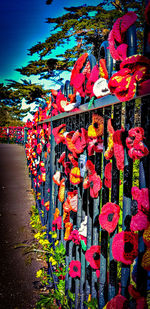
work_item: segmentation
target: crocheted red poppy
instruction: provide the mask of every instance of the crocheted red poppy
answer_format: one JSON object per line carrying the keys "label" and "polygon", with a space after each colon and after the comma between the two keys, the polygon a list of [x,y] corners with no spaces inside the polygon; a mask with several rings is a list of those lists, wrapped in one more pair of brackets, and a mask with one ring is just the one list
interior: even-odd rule
{"label": "crocheted red poppy", "polygon": [[147,304],[146,298],[141,296],[140,292],[138,292],[138,291],[131,283],[128,287],[128,291],[131,297],[135,299],[136,301],[136,309],[148,309]]}
{"label": "crocheted red poppy", "polygon": [[53,128],[52,133],[54,136],[55,141],[58,145],[60,142],[65,142],[65,138],[64,134],[66,131],[66,124],[60,124],[62,125],[57,126],[59,127]]}
{"label": "crocheted red poppy", "polygon": [[118,294],[107,303],[104,308],[107,309],[128,309],[129,307],[129,303],[128,299],[121,295],[121,285],[119,288]]}
{"label": "crocheted red poppy", "polygon": [[116,163],[118,170],[124,170],[124,148],[122,140],[123,131],[124,133],[125,131],[123,127],[122,129],[115,131],[113,135],[114,149],[114,155],[116,159]]}
{"label": "crocheted red poppy", "polygon": [[58,230],[62,229],[62,218],[63,217],[59,216],[54,220],[52,222],[52,230],[55,231],[56,230],[56,226]]}
{"label": "crocheted red poppy", "polygon": [[126,144],[129,150],[128,153],[130,157],[134,160],[137,159],[141,159],[143,157],[148,155],[149,153],[148,148],[144,145],[143,141],[144,137],[144,129],[140,127],[136,127],[131,129],[128,131],[128,137],[126,139]]}
{"label": "crocheted red poppy", "polygon": [[67,133],[65,139],[65,143],[69,151],[70,150],[71,151],[74,157],[74,158],[78,158],[76,151],[76,148],[72,140],[73,134],[74,136],[75,131],[71,131]]}
{"label": "crocheted red poppy", "polygon": [[88,155],[90,156],[94,155],[95,151],[97,153],[101,153],[103,150],[103,141],[101,137],[96,137],[98,138],[88,138]]}
{"label": "crocheted red poppy", "polygon": [[111,179],[112,167],[112,163],[110,162],[106,164],[104,172],[104,177],[105,177],[104,181],[104,185],[109,188],[111,188]]}
{"label": "crocheted red poppy", "polygon": [[75,243],[77,245],[81,244],[80,243],[80,236],[78,230],[73,230],[70,235],[69,238],[69,240],[72,240],[74,244]]}
{"label": "crocheted red poppy", "polygon": [[81,275],[81,265],[80,261],[74,261],[72,260],[69,265],[70,270],[69,271],[69,275],[73,278],[82,276]]}
{"label": "crocheted red poppy", "polygon": [[141,190],[137,187],[132,187],[131,191],[133,199],[132,204],[131,210],[132,216],[130,225],[130,229],[133,231],[138,231],[143,230],[147,228],[149,223],[148,217],[150,209],[149,206],[149,193],[148,188],[142,188]]}
{"label": "crocheted red poppy", "polygon": [[80,174],[80,170],[79,167],[73,167],[71,170],[69,177],[70,177],[70,182],[74,185],[76,185],[82,182],[82,178]]}
{"label": "crocheted red poppy", "polygon": [[93,114],[92,117],[92,126],[91,124],[88,128],[88,137],[93,138],[98,137],[103,135],[104,125],[104,121],[103,117],[97,114]]}
{"label": "crocheted red poppy", "polygon": [[[102,187],[102,182],[100,177],[96,172],[92,175],[89,175],[90,191],[90,196],[93,198],[97,198],[100,190]],[[84,188],[84,183],[83,186]]]}
{"label": "crocheted red poppy", "polygon": [[74,87],[77,92],[79,92],[80,96],[84,97],[85,96],[85,92],[84,87],[86,76],[89,77],[89,72],[88,67],[86,71],[86,68],[82,73],[81,71],[86,62],[88,56],[87,52],[80,57],[78,59],[75,64],[71,73],[70,84],[70,85]]}
{"label": "crocheted red poppy", "polygon": [[85,93],[86,95],[91,97],[94,96],[93,89],[94,83],[98,80],[99,76],[99,69],[97,63],[93,68],[87,81],[86,86]]}
{"label": "crocheted red poppy", "polygon": [[100,246],[96,245],[94,245],[90,247],[91,248],[87,250],[85,254],[85,257],[88,262],[89,262],[90,266],[94,269],[99,269],[100,267]]}
{"label": "crocheted red poppy", "polygon": [[108,86],[112,94],[116,94],[115,95],[121,102],[127,101],[133,98],[136,92],[136,80],[134,75],[131,75],[131,70],[127,68],[125,69],[125,68],[118,71],[118,72],[113,74],[108,83]]}
{"label": "crocheted red poppy", "polygon": [[56,97],[56,104],[57,108],[60,113],[65,111],[64,108],[65,107],[67,103],[67,99],[61,91],[59,91]]}
{"label": "crocheted red poppy", "polygon": [[102,207],[101,212],[99,218],[99,222],[103,229],[105,229],[109,234],[112,233],[115,229],[118,223],[120,215],[120,208],[117,204],[110,202],[108,202]]}
{"label": "crocheted red poppy", "polygon": [[117,261],[119,261],[127,265],[128,265],[132,264],[135,258],[137,257],[138,253],[138,235],[132,232],[128,231],[123,231],[121,232],[120,232],[114,236],[112,244],[112,252],[113,258]]}
{"label": "crocheted red poppy", "polygon": [[[123,16],[117,19],[113,26],[112,30],[110,32],[108,39],[109,45],[109,49],[112,57],[116,60],[122,60],[126,58],[127,50],[127,44],[124,44],[125,34],[125,33],[130,26],[136,22],[137,16],[133,11],[129,12]],[[117,49],[116,47],[117,45]]]}
{"label": "crocheted red poppy", "polygon": [[74,167],[78,167],[78,162],[76,161],[71,153],[69,153],[68,156],[68,158],[71,162],[73,166]]}
{"label": "crocheted red poppy", "polygon": [[77,153],[75,154],[79,154],[83,152],[85,147],[86,147],[87,143],[87,131],[83,128],[81,128],[81,132],[78,131],[80,130],[75,131],[75,132],[72,137],[72,142],[74,145],[74,151]]}
{"label": "crocheted red poppy", "polygon": [[64,167],[65,162],[66,152],[64,151],[61,155],[59,159],[58,158],[58,163],[62,164]]}

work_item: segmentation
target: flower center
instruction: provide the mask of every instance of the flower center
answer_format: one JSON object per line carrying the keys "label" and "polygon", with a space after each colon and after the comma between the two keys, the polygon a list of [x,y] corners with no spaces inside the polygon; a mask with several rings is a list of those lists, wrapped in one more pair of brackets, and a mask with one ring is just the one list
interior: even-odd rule
{"label": "flower center", "polygon": [[108,222],[112,222],[114,215],[114,213],[110,213],[107,218]]}
{"label": "flower center", "polygon": [[76,272],[78,271],[78,267],[77,266],[73,266],[73,271]]}
{"label": "flower center", "polygon": [[92,189],[94,184],[92,180],[90,183],[90,186]]}
{"label": "flower center", "polygon": [[97,252],[96,251],[93,255],[93,259],[95,260],[99,260],[100,258],[100,254]]}
{"label": "flower center", "polygon": [[94,128],[96,128],[97,130],[98,126],[98,123],[96,122],[94,123],[93,124]]}
{"label": "flower center", "polygon": [[133,244],[129,242],[126,242],[124,247],[125,253],[129,253],[132,252],[133,248]]}

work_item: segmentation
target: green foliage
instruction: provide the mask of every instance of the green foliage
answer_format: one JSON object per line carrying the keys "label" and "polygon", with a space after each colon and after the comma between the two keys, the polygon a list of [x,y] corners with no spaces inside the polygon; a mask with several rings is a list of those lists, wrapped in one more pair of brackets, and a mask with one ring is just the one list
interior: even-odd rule
{"label": "green foliage", "polygon": [[[43,42],[39,42],[29,49],[29,55],[37,54],[39,56],[39,60],[30,62],[26,67],[17,69],[21,74],[29,76],[32,74],[42,74],[42,78],[50,78],[55,76],[57,77],[58,72],[67,71],[71,70],[76,59],[85,52],[92,50],[93,53],[97,59],[100,44],[105,40],[114,23],[117,18],[123,15],[129,10],[134,10],[138,17],[136,24],[138,41],[138,52],[142,51],[143,40],[144,10],[145,2],[140,0],[134,1],[129,0],[125,1],[120,0],[108,1],[102,1],[97,5],[84,5],[76,7],[65,7],[66,12],[64,15],[53,18],[47,18],[47,22],[52,26],[51,35]],[[56,55],[58,46],[64,46],[64,52],[60,55],[58,54],[55,59],[51,54],[55,51]],[[49,60],[47,61],[48,56],[50,56]],[[42,59],[45,57],[46,55],[46,59]]]}
{"label": "green foliage", "polygon": [[84,302],[85,306],[86,304],[88,308],[94,309],[98,309],[99,308],[98,305],[98,300],[94,298],[89,301],[87,302]]}

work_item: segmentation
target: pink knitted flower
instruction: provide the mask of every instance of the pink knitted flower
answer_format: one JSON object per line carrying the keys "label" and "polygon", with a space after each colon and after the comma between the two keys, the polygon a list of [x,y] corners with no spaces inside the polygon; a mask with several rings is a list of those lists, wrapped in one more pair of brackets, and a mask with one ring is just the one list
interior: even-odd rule
{"label": "pink knitted flower", "polygon": [[141,159],[143,157],[148,155],[149,153],[148,148],[144,145],[143,141],[144,137],[144,129],[140,127],[136,127],[131,129],[128,131],[128,137],[126,139],[126,144],[129,150],[128,151],[129,156],[134,160],[137,159]]}

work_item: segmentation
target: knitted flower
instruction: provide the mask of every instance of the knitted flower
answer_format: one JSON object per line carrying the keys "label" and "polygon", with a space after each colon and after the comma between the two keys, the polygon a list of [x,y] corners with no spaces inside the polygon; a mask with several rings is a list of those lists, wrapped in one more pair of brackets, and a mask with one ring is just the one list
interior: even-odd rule
{"label": "knitted flower", "polygon": [[73,278],[82,276],[81,275],[81,265],[80,261],[74,261],[72,260],[69,265],[70,270],[69,271],[69,275]]}
{"label": "knitted flower", "polygon": [[80,174],[80,170],[79,167],[73,167],[71,170],[69,177],[70,175],[70,182],[74,185],[76,185],[82,182],[82,178]]}
{"label": "knitted flower", "polygon": [[81,237],[82,236],[86,238],[87,236],[87,217],[86,215],[84,221],[81,222],[81,225],[78,231]]}
{"label": "knitted flower", "polygon": [[61,174],[60,171],[56,171],[56,173],[54,174],[52,178],[55,184],[57,184],[59,187],[60,183],[60,178]]}
{"label": "knitted flower", "polygon": [[90,196],[93,198],[97,198],[99,192],[102,187],[102,182],[100,176],[98,176],[95,170],[95,168],[93,164],[89,159],[86,163],[86,168],[88,172],[88,176],[84,179],[83,186],[84,189],[90,188]]}
{"label": "knitted flower", "polygon": [[116,163],[118,170],[124,170],[124,148],[122,140],[122,136],[125,131],[123,127],[122,129],[115,131],[113,135],[114,149],[114,155],[116,159]]}
{"label": "knitted flower", "polygon": [[69,240],[69,237],[73,229],[73,224],[70,222],[66,222],[65,224],[65,228],[66,230],[65,231],[64,240],[67,240],[65,241]]}
{"label": "knitted flower", "polygon": [[88,262],[89,262],[90,266],[94,269],[99,269],[100,267],[100,246],[96,245],[94,245],[90,247],[91,248],[87,250],[85,254],[85,257]]}
{"label": "knitted flower", "polygon": [[97,114],[93,114],[92,117],[92,123],[88,128],[88,137],[93,138],[95,138],[103,135],[104,125],[104,121],[103,117]]}
{"label": "knitted flower", "polygon": [[120,208],[117,204],[110,202],[108,202],[104,205],[103,206],[101,210],[101,213],[99,217],[99,222],[103,229],[105,229],[109,234],[113,232],[115,229],[118,223],[120,215]]}
{"label": "knitted flower", "polygon": [[150,210],[149,207],[149,195],[148,188],[142,188],[141,190],[137,187],[132,187],[131,191],[133,199],[131,207],[132,219],[131,217],[130,229],[133,231],[138,231],[143,230],[147,228],[149,223],[148,216]]}
{"label": "knitted flower", "polygon": [[127,265],[128,265],[132,264],[135,258],[137,257],[138,253],[138,235],[133,233],[134,232],[127,231],[124,231],[120,232],[114,236],[112,244],[112,252],[113,258],[117,261],[119,261]]}
{"label": "knitted flower", "polygon": [[140,127],[136,127],[131,129],[128,131],[128,137],[126,139],[126,144],[129,150],[128,151],[129,156],[134,160],[137,159],[141,159],[143,157],[148,155],[149,153],[148,148],[144,145],[143,141],[144,137],[144,129]]}
{"label": "knitted flower", "polygon": [[75,212],[77,212],[78,200],[77,190],[72,191],[74,192],[68,192],[67,200],[64,202],[63,207],[64,211],[66,212],[70,212],[71,210]]}
{"label": "knitted flower", "polygon": [[150,222],[148,226],[144,231],[143,236],[143,240],[146,246],[150,248]]}
{"label": "knitted flower", "polygon": [[104,178],[105,176],[104,181],[104,185],[109,188],[111,188],[111,179],[112,167],[112,163],[110,162],[106,164],[104,172]]}
{"label": "knitted flower", "polygon": [[56,230],[56,226],[58,230],[62,229],[62,220],[61,216],[59,216],[54,220],[52,222],[52,231],[55,231]]}
{"label": "knitted flower", "polygon": [[[133,11],[129,12],[123,16],[117,19],[113,26],[112,30],[111,30],[108,38],[109,46],[110,53],[112,57],[116,60],[122,60],[126,58],[127,50],[128,45],[124,43],[125,35],[125,33],[130,26],[136,22],[137,16]],[[116,47],[117,45],[117,49]]]}
{"label": "knitted flower", "polygon": [[58,198],[60,202],[63,202],[64,201],[65,193],[65,178],[63,178],[60,182],[60,184],[58,194]]}
{"label": "knitted flower", "polygon": [[107,123],[108,139],[108,145],[106,150],[104,154],[104,155],[106,159],[107,160],[111,159],[114,153],[114,145],[113,138],[114,130],[113,128],[111,119],[109,119]]}
{"label": "knitted flower", "polygon": [[126,298],[122,295],[121,294],[121,287],[119,287],[119,291],[118,294],[109,301],[107,303],[103,309],[128,309],[129,307],[129,302],[127,298]]}
{"label": "knitted flower", "polygon": [[142,258],[142,262],[141,265],[145,270],[150,271],[150,248],[147,248],[147,249],[144,254]]}
{"label": "knitted flower", "polygon": [[90,156],[94,155],[95,151],[97,153],[101,153],[103,150],[103,141],[101,137],[96,137],[98,138],[88,138],[88,155]]}
{"label": "knitted flower", "polygon": [[83,128],[81,128],[81,133],[79,130],[75,131],[71,139],[71,140],[74,145],[74,151],[77,153],[75,154],[79,154],[83,152],[85,147],[86,147],[87,141],[87,131]]}
{"label": "knitted flower", "polygon": [[73,230],[70,235],[68,240],[72,240],[74,244],[75,243],[77,245],[81,244],[80,243],[80,236],[78,230]]}
{"label": "knitted flower", "polygon": [[49,211],[50,206],[50,202],[48,201],[44,203],[44,205],[47,211]]}
{"label": "knitted flower", "polygon": [[64,151],[61,155],[59,159],[58,158],[58,163],[62,164],[64,167],[65,163],[66,152]]}
{"label": "knitted flower", "polygon": [[66,124],[62,124],[57,127],[53,128],[52,133],[54,136],[54,137],[56,144],[59,144],[61,142],[65,142],[65,138],[64,134],[66,131]]}

